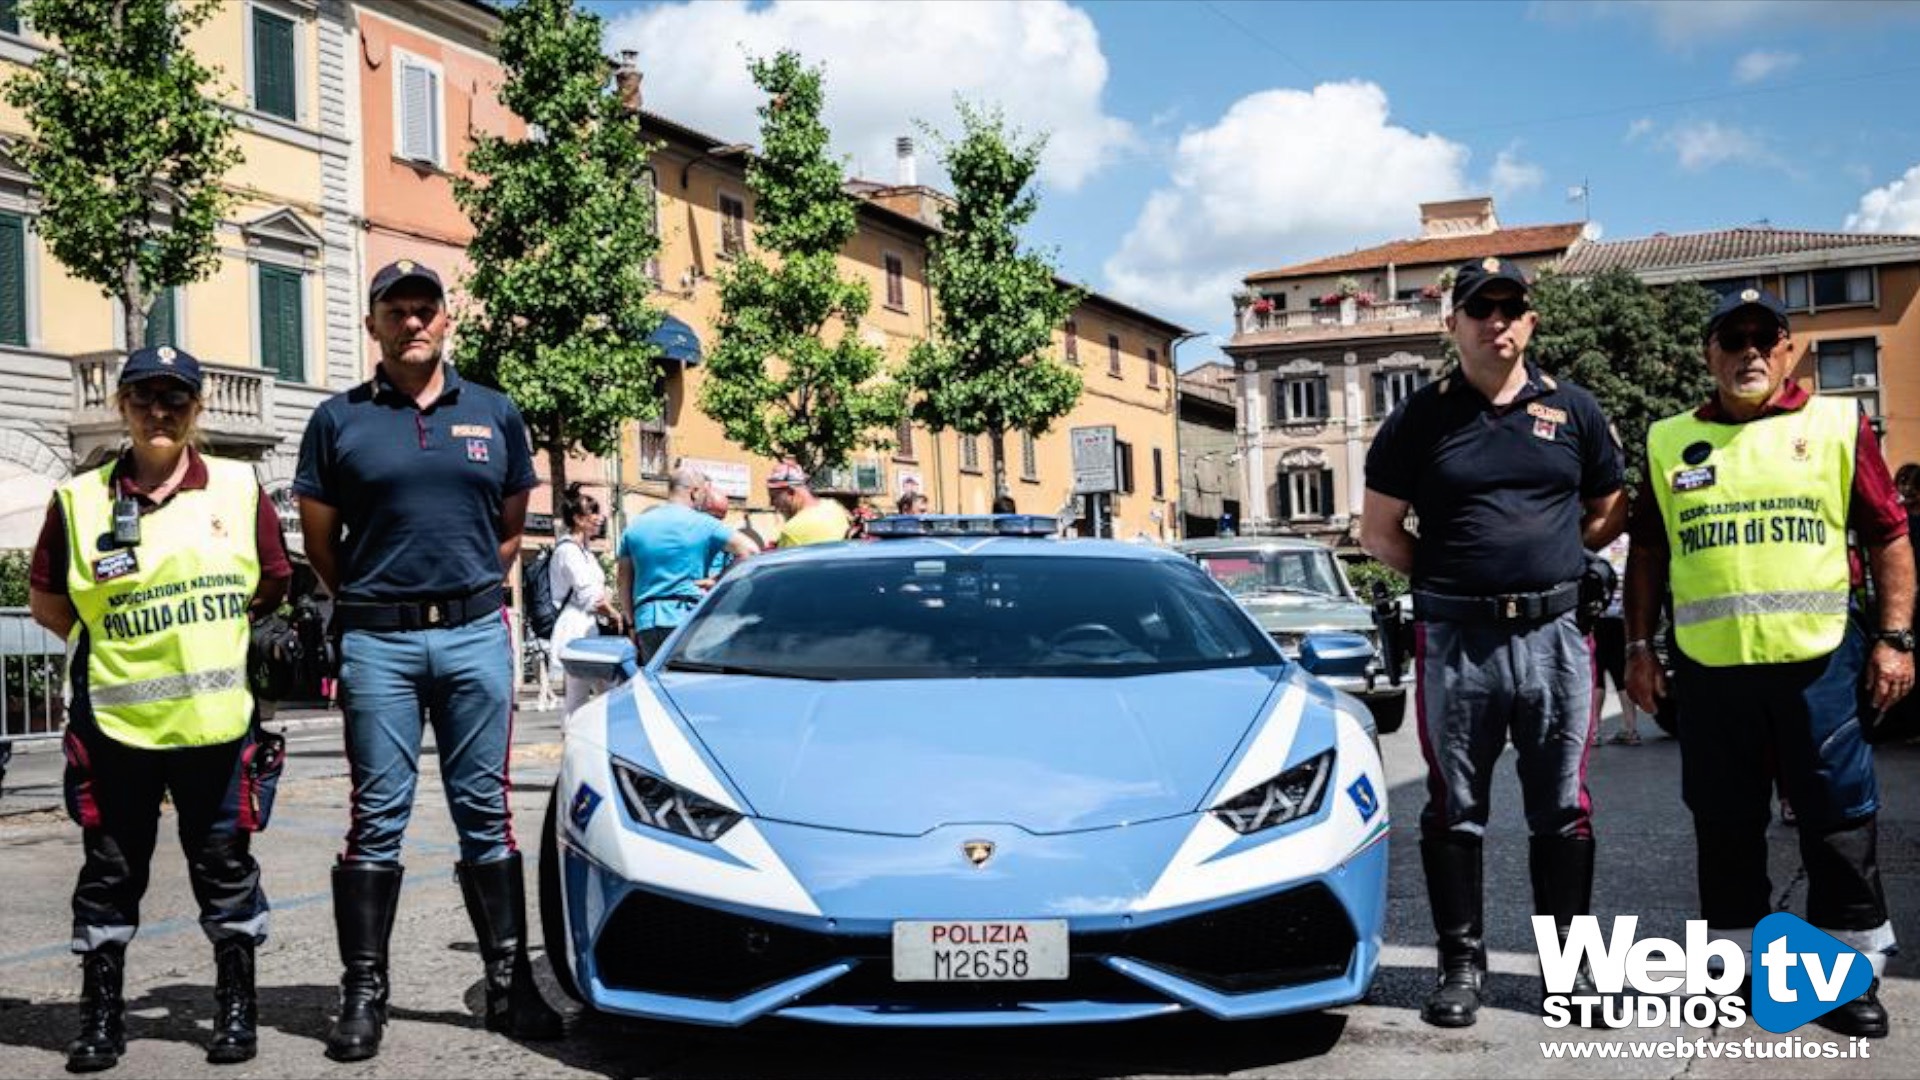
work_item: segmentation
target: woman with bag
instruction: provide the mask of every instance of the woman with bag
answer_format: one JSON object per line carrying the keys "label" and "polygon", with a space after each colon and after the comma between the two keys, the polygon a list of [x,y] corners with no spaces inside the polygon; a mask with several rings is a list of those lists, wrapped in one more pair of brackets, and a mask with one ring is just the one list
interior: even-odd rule
{"label": "woman with bag", "polygon": [[591,539],[598,535],[604,519],[599,501],[582,491],[579,484],[569,484],[562,506],[562,517],[567,533],[558,540],[552,559],[549,589],[560,605],[550,640],[549,669],[551,679],[564,679],[564,711],[568,716],[587,700],[594,687],[566,674],[560,657],[566,645],[579,638],[596,634],[602,622],[610,622],[617,634],[619,617],[609,593],[605,571],[588,546]]}
{"label": "woman with bag", "polygon": [[35,621],[69,640],[65,794],[68,813],[83,829],[84,862],[73,895],[73,951],[82,956],[81,1030],[68,1049],[67,1069],[86,1073],[113,1067],[125,1050],[124,951],[136,933],[164,798],[171,797],[203,931],[214,945],[217,973],[211,1064],[246,1062],[257,1052],[254,950],[267,937],[268,907],[249,835],[263,826],[280,763],[279,738],[259,732],[247,668],[251,618],[276,609],[292,576],[277,517],[248,464],[205,456],[195,449],[203,379],[198,361],[182,350],[166,346],[137,349],[121,369],[115,401],[132,443],[114,462],[66,481],[51,502],[29,574]]}

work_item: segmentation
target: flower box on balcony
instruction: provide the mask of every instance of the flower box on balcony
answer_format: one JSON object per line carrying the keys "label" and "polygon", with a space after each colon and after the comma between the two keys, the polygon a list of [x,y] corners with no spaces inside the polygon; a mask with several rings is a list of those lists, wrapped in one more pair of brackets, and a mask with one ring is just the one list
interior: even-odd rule
{"label": "flower box on balcony", "polygon": [[1263,315],[1270,314],[1274,309],[1274,302],[1269,298],[1263,297],[1254,301],[1251,305],[1251,310],[1258,315]]}

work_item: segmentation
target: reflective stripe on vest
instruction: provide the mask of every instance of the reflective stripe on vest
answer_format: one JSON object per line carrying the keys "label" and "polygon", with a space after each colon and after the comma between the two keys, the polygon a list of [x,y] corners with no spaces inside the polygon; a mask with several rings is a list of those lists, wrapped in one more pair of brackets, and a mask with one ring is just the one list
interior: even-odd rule
{"label": "reflective stripe on vest", "polygon": [[111,465],[68,480],[58,491],[68,529],[67,589],[80,619],[75,632],[84,635],[84,671],[76,671],[75,701],[91,705],[93,721],[105,735],[124,744],[145,748],[209,745],[240,739],[250,722],[253,703],[244,673],[250,629],[246,611],[261,576],[255,533],[259,487],[250,465],[203,456],[208,473],[207,488],[176,492],[164,505],[142,516],[140,543],[127,549],[113,545]]}
{"label": "reflective stripe on vest", "polygon": [[1823,656],[1838,646],[1846,630],[1850,585],[1845,535],[1859,422],[1856,404],[1849,400],[1814,396],[1803,409],[1741,424],[1708,423],[1688,413],[1655,423],[1648,434],[1648,471],[1668,541],[1676,644],[1689,658],[1709,667],[1792,662]]}

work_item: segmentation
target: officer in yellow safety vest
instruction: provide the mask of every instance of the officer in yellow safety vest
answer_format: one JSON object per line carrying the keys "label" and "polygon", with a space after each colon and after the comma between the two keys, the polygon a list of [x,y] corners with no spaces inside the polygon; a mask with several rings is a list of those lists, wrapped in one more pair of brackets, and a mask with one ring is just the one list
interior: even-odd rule
{"label": "officer in yellow safety vest", "polygon": [[256,784],[272,765],[259,761],[246,668],[251,614],[276,608],[292,576],[277,517],[248,465],[204,456],[194,448],[202,382],[200,364],[183,350],[165,346],[137,349],[122,368],[116,398],[132,447],[112,463],[64,482],[50,505],[29,574],[31,608],[36,621],[70,641],[65,784],[67,811],[83,829],[84,862],[73,896],[73,950],[84,958],[80,1034],[68,1047],[68,1069],[82,1073],[112,1067],[124,1051],[124,953],[136,932],[164,795],[172,798],[203,930],[214,944],[217,974],[214,1032],[207,1059],[215,1064],[248,1061],[257,1047],[254,977],[254,949],[267,936],[268,906],[248,840],[264,821]]}
{"label": "officer in yellow safety vest", "polygon": [[[1775,297],[1751,287],[1725,297],[1708,322],[1703,352],[1716,386],[1713,399],[1695,411],[1660,420],[1647,434],[1648,479],[1633,508],[1625,610],[1629,694],[1650,713],[1670,691],[1677,697],[1683,797],[1695,819],[1700,907],[1713,935],[1751,947],[1753,927],[1772,910],[1766,834],[1773,782],[1798,815],[1800,849],[1808,880],[1808,921],[1868,956],[1876,979],[1863,995],[1820,1018],[1829,1028],[1853,1036],[1884,1037],[1889,1021],[1876,990],[1895,940],[1876,863],[1878,791],[1860,704],[1864,696],[1878,715],[1911,690],[1915,572],[1906,518],[1868,419],[1851,397],[1815,397],[1786,377],[1797,358],[1786,309]],[[1865,550],[1879,594],[1876,614],[1854,608],[1850,530]],[[1671,684],[1652,648],[1667,590],[1671,589]]]}

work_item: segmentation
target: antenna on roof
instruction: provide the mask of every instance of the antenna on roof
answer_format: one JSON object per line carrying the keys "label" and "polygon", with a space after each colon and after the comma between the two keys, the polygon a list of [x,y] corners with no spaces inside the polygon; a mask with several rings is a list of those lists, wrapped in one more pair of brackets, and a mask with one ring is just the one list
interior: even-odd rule
{"label": "antenna on roof", "polygon": [[1568,202],[1579,201],[1583,208],[1583,222],[1590,222],[1590,181],[1584,178],[1581,184],[1568,188]]}

